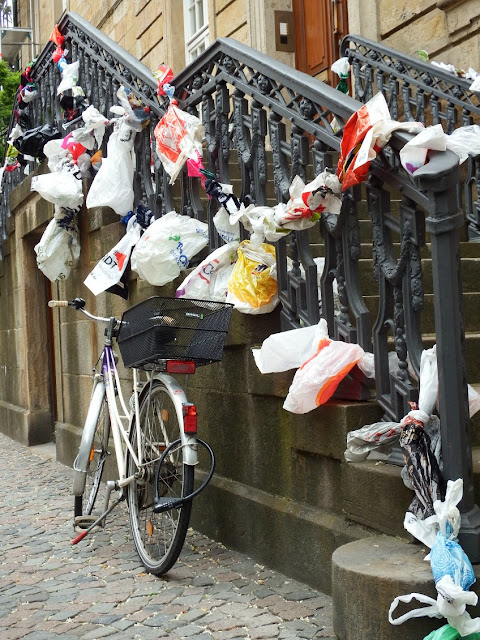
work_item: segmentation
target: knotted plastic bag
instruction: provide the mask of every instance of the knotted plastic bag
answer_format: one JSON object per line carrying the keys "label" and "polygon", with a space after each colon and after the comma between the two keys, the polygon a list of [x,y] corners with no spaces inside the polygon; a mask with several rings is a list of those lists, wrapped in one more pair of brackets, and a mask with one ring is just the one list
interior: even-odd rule
{"label": "knotted plastic bag", "polygon": [[276,270],[275,249],[272,245],[265,243],[255,246],[245,239],[238,248],[238,258],[229,280],[227,302],[233,304],[238,311],[248,314],[262,314],[271,312],[278,303],[278,288],[276,278]]}
{"label": "knotted plastic bag", "polygon": [[153,221],[143,234],[132,253],[131,266],[139,275],[143,279],[153,285],[160,286],[172,281],[183,271],[187,268],[191,258],[207,245],[208,239],[208,225],[194,218],[177,214],[174,210]]}
{"label": "knotted plastic bag", "polygon": [[36,191],[46,200],[58,206],[71,209],[76,209],[82,205],[84,196],[81,180],[77,179],[71,171],[64,170],[32,177],[31,190]]}
{"label": "knotted plastic bag", "polygon": [[280,372],[299,367],[317,353],[320,343],[328,337],[328,329],[326,321],[323,317],[317,325],[295,329],[270,335],[262,344],[261,348],[252,350],[253,357],[258,368],[262,374],[276,372]]}
{"label": "knotted plastic bag", "polygon": [[49,280],[53,282],[64,280],[68,277],[72,268],[78,260],[80,253],[80,245],[76,228],[71,227],[68,231],[59,225],[54,217],[48,225],[38,244],[34,248],[37,255],[37,264],[39,268]]}
{"label": "knotted plastic bag", "polygon": [[132,250],[140,238],[142,229],[136,220],[136,216],[132,216],[129,221],[125,234],[117,244],[106,254],[105,254],[85,280],[84,284],[96,295],[108,289],[118,283],[126,269]]}
{"label": "knotted plastic bag", "polygon": [[217,248],[191,272],[177,289],[175,296],[177,298],[187,298],[201,300],[211,300],[225,303],[228,290],[228,282],[237,258],[238,241],[234,241]]}
{"label": "knotted plastic bag", "polygon": [[165,171],[171,176],[170,184],[174,183],[187,158],[197,159],[202,150],[202,140],[204,133],[204,128],[200,120],[195,116],[179,109],[176,100],[172,100],[166,112],[157,125],[154,132],[157,143],[157,154],[164,167]]}
{"label": "knotted plastic bag", "polygon": [[62,134],[55,128],[51,125],[46,124],[26,131],[14,140],[12,144],[20,153],[37,158],[43,157],[43,146],[49,141],[55,139],[62,138]]}
{"label": "knotted plastic bag", "polygon": [[358,345],[339,341],[334,341],[327,338],[320,342],[317,353],[300,367],[295,375],[284,403],[283,408],[294,413],[306,413],[325,403],[333,394],[342,380],[362,357],[365,351]]}

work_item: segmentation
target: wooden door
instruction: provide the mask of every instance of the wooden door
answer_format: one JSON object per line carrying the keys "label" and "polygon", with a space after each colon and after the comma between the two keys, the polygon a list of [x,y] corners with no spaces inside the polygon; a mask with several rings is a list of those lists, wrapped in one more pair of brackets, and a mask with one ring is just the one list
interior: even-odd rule
{"label": "wooden door", "polygon": [[316,77],[334,86],[338,83],[338,77],[330,71],[331,64],[340,57],[339,48],[342,38],[348,33],[347,0],[293,0],[294,18],[295,18],[296,68],[308,74]]}

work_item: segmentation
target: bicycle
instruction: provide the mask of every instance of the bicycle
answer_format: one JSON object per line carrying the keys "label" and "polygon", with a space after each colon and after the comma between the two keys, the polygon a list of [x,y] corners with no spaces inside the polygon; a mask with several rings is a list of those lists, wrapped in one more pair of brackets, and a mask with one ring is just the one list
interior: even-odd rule
{"label": "bicycle", "polygon": [[[156,575],[163,575],[174,565],[183,547],[189,523],[193,498],[203,490],[213,475],[215,460],[211,447],[197,436],[197,408],[189,402],[182,387],[172,374],[193,374],[196,367],[221,360],[232,309],[231,305],[215,302],[153,297],[132,307],[124,313],[121,320],[96,316],[85,310],[85,301],[80,298],[70,301],[49,301],[51,307],[73,307],[91,319],[106,324],[103,351],[93,369],[93,387],[78,453],[73,466],[74,524],[83,531],[71,542],[76,545],[97,526],[105,526],[108,514],[123,500],[127,501],[131,531],[137,552],[146,570]],[[93,513],[109,452],[109,441],[112,438],[119,478],[107,481],[103,510],[99,517]],[[133,391],[127,407],[122,391],[113,346],[116,339],[125,366],[133,369]],[[205,448],[209,456],[210,468],[202,484],[194,489],[195,467],[198,463],[198,445]],[[113,490],[119,491],[118,497],[110,504]],[[140,379],[140,369],[146,372],[146,382]]]}

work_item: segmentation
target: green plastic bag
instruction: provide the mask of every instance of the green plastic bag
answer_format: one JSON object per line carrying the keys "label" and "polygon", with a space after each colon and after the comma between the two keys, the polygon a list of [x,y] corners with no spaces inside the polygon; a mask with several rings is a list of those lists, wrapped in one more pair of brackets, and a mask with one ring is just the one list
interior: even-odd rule
{"label": "green plastic bag", "polygon": [[454,628],[447,624],[436,630],[432,632],[423,639],[426,640],[480,640],[480,633],[474,633],[467,636],[461,637],[458,631]]}

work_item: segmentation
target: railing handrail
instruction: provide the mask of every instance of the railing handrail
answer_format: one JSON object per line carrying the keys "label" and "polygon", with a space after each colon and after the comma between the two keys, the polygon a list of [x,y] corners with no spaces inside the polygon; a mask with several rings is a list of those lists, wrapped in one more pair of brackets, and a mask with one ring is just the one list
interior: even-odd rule
{"label": "railing handrail", "polygon": [[[480,101],[476,93],[469,90],[471,81],[446,71],[441,68],[387,46],[355,34],[349,34],[343,38],[340,51],[342,56],[362,61],[399,78],[411,82],[427,93],[432,93],[441,97],[448,97],[449,101],[464,109],[468,110],[473,114],[480,115]],[[395,59],[401,62],[405,68],[415,70],[416,77],[404,73],[393,65],[389,65],[379,60],[363,54],[357,49],[350,49],[350,43],[367,47],[381,54]],[[434,85],[435,81],[444,83],[446,88],[440,89]],[[422,75],[431,78],[432,82],[426,82]]]}

